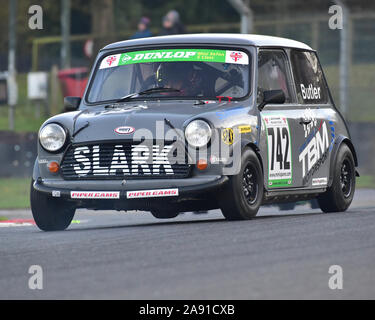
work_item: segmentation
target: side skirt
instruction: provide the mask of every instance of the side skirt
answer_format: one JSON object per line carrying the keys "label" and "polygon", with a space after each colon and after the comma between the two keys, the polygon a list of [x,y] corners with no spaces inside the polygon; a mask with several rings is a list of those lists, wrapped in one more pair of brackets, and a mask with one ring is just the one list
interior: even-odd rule
{"label": "side skirt", "polygon": [[316,188],[314,189],[280,189],[269,191],[265,191],[262,204],[267,204],[277,202],[277,203],[282,202],[293,202],[314,199],[320,194],[325,192],[327,188]]}

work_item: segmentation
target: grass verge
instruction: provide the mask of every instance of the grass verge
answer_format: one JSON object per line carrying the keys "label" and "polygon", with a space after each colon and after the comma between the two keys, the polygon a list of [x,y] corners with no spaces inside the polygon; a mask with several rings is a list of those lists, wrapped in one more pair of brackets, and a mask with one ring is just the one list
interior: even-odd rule
{"label": "grass verge", "polygon": [[29,208],[30,206],[29,200],[30,182],[30,178],[0,178],[0,209],[14,209]]}
{"label": "grass verge", "polygon": [[367,175],[363,175],[356,179],[356,187],[359,188],[374,188],[375,190],[375,177],[373,176]]}
{"label": "grass verge", "polygon": [[[45,107],[40,103],[32,102],[27,99],[27,74],[17,74],[18,92],[18,99],[17,104],[15,107],[15,132],[37,132],[44,121],[49,117],[45,115]],[[57,97],[50,97],[48,103],[51,115],[53,115],[63,108],[63,99],[61,92],[57,92]],[[0,130],[9,130],[9,110],[8,106],[0,106]],[[57,101],[57,105],[53,105],[52,101]]]}

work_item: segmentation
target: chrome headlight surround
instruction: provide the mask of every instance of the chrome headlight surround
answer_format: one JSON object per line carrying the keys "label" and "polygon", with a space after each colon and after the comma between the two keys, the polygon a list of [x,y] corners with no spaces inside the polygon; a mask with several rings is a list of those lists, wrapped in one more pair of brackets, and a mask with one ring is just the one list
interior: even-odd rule
{"label": "chrome headlight surround", "polygon": [[60,150],[65,144],[67,136],[66,133],[65,129],[60,125],[56,123],[52,123],[45,125],[39,132],[39,141],[42,147],[49,152],[56,152]]}
{"label": "chrome headlight surround", "polygon": [[199,148],[204,146],[208,144],[210,140],[212,135],[212,131],[210,126],[206,121],[198,119],[199,120],[194,120],[189,123],[185,129],[185,137],[188,143],[192,146],[196,148]]}

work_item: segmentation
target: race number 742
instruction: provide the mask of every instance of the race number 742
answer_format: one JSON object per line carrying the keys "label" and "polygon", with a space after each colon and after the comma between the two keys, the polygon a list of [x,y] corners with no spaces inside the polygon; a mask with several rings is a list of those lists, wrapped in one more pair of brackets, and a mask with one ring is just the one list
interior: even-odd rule
{"label": "race number 742", "polygon": [[[271,137],[271,170],[274,170],[275,166],[275,162],[277,162],[280,170],[290,170],[290,161],[288,160],[289,142],[289,135],[288,131],[285,127],[281,128],[278,128],[268,128],[268,136]],[[285,140],[284,149],[283,148],[282,140]]]}
{"label": "race number 742", "polygon": [[268,157],[268,187],[286,187],[291,186],[292,173],[291,154],[290,134],[288,122],[285,116],[267,116],[263,117],[266,128],[266,134]]}

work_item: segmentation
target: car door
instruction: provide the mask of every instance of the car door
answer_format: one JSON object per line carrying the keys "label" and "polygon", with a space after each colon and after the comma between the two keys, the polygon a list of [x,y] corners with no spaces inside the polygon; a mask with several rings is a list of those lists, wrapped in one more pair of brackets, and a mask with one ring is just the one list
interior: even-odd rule
{"label": "car door", "polygon": [[295,149],[299,172],[298,175],[301,175],[303,187],[315,188],[324,187],[328,184],[331,145],[332,147],[335,135],[336,113],[331,105],[327,86],[318,60],[315,52],[294,49],[290,51],[290,59],[298,103],[303,111],[299,122],[302,129],[301,134],[303,141],[298,144]]}
{"label": "car door", "polygon": [[304,110],[297,104],[295,90],[293,82],[287,52],[281,49],[260,49],[258,56],[258,81],[257,85],[258,103],[262,101],[263,92],[269,90],[283,90],[286,99],[284,104],[267,104],[260,113],[262,126],[260,142],[264,170],[265,174],[264,181],[265,187],[270,190],[274,189],[293,188],[304,187],[299,168],[298,154],[295,150],[303,141],[302,137],[303,129],[299,122]]}

